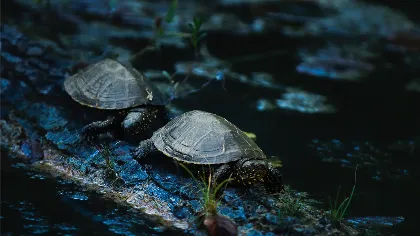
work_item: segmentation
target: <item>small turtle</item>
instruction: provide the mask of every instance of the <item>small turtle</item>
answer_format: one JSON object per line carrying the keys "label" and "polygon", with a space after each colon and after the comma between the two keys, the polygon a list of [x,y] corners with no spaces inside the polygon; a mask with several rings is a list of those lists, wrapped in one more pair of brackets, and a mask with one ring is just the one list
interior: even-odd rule
{"label": "small turtle", "polygon": [[259,182],[263,182],[266,189],[272,193],[282,191],[282,176],[277,169],[272,166],[268,161],[266,156],[263,152],[244,132],[224,118],[214,114],[198,110],[193,110],[176,117],[154,133],[151,138],[141,141],[139,145],[133,152],[133,157],[138,160],[152,152],[159,151],[172,158],[178,161],[195,164],[204,165],[219,165],[216,170],[212,178],[212,184],[220,183],[221,180],[231,177],[236,182],[248,186],[254,185]]}
{"label": "small turtle", "polygon": [[64,82],[64,89],[74,100],[83,105],[104,110],[117,110],[105,120],[101,121],[97,121],[83,127],[81,131],[82,137],[89,139],[107,131],[121,126],[129,133],[135,135],[147,130],[152,126],[153,122],[161,112],[165,110],[165,106],[169,101],[166,96],[162,93],[148,80],[146,76],[130,66],[123,65],[112,59],[105,59],[90,65],[68,78]]}

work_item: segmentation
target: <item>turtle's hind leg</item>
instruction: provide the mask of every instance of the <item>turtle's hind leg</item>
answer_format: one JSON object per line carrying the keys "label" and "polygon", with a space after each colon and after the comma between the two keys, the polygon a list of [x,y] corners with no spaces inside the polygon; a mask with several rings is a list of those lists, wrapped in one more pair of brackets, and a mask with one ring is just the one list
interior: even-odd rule
{"label": "turtle's hind leg", "polygon": [[133,159],[137,160],[137,161],[144,157],[148,156],[147,155],[158,151],[155,146],[152,140],[151,139],[147,139],[142,141],[141,141],[138,146],[133,150],[131,152]]}
{"label": "turtle's hind leg", "polygon": [[162,114],[161,115],[162,110],[158,107],[137,107],[139,108],[134,108],[129,111],[122,123],[122,127],[132,135],[136,135],[144,133],[149,131],[153,131],[153,129]]}
{"label": "turtle's hind leg", "polygon": [[225,163],[216,169],[215,172],[212,177],[211,182],[212,187],[216,188],[215,187],[226,179],[230,178],[231,173],[232,175],[233,165],[232,167],[231,163]]}
{"label": "turtle's hind leg", "polygon": [[117,127],[120,121],[121,120],[114,116],[110,116],[106,120],[93,122],[83,127],[80,132],[81,139],[84,140],[90,141],[98,137],[99,135]]}

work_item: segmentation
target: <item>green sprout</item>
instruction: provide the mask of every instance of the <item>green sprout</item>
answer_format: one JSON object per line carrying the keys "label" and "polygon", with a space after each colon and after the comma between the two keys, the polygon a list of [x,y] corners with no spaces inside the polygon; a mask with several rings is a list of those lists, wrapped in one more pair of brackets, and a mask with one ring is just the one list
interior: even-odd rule
{"label": "green sprout", "polygon": [[[165,21],[168,24],[172,22],[175,16],[175,12],[178,5],[178,1],[177,0],[173,0],[166,14]],[[165,36],[164,28],[162,22],[162,17],[161,19],[160,17],[155,20],[156,33],[156,37],[155,41],[157,41],[157,39],[159,39]]]}
{"label": "green sprout", "polygon": [[350,196],[346,198],[338,205],[338,198],[340,190],[341,184],[339,187],[334,204],[332,204],[331,199],[329,200],[330,204],[330,218],[334,221],[338,222],[342,220],[344,217],[346,213],[354,194],[355,189],[356,185],[356,174],[357,168],[356,166],[354,181],[355,181],[351,192]]}
{"label": "green sprout", "polygon": [[[193,21],[187,24],[191,31],[187,33],[181,32],[165,32],[164,27],[164,23],[168,24],[172,22],[175,16],[176,9],[178,6],[178,0],[173,0],[168,10],[164,19],[161,17],[157,17],[154,22],[155,34],[152,43],[130,57],[130,61],[133,62],[136,58],[141,57],[147,52],[159,50],[159,42],[162,38],[169,37],[174,37],[189,38],[194,50],[195,60],[197,61],[199,57],[199,53],[197,49],[200,41],[206,36],[206,33],[202,32],[201,28],[203,21],[198,17],[194,17]],[[177,97],[177,88],[181,86],[178,86],[186,83],[192,73],[195,63],[192,63],[189,67],[186,74],[184,79],[180,82],[175,82],[173,79],[177,72],[175,72],[171,75],[165,71],[162,72],[164,76],[168,79],[172,85],[172,97]],[[198,91],[208,85],[206,82],[200,89],[194,90],[189,93]]]}
{"label": "green sprout", "polygon": [[165,19],[167,23],[171,23],[172,22],[175,15],[175,11],[177,7],[178,3],[178,1],[177,0],[173,0],[170,7],[168,11]]}
{"label": "green sprout", "polygon": [[195,16],[192,23],[191,21],[188,25],[191,31],[191,37],[190,39],[192,44],[194,48],[195,51],[197,48],[198,43],[206,36],[206,34],[205,32],[201,32],[200,29],[202,25],[202,21],[200,18],[196,17]]}
{"label": "green sprout", "polygon": [[208,178],[207,181],[203,174],[203,176],[201,176],[201,181],[198,181],[187,167],[181,163],[179,163],[181,167],[183,167],[195,181],[201,185],[200,190],[201,193],[202,191],[202,199],[201,199],[203,206],[203,215],[207,217],[208,216],[214,216],[218,214],[217,212],[217,208],[220,202],[222,195],[218,196],[217,194],[222,187],[232,180],[231,178],[226,179],[220,183],[215,187],[211,186],[212,182],[212,174],[210,173]]}
{"label": "green sprout", "polygon": [[202,20],[197,17],[194,18],[193,21],[188,24],[191,30],[191,33],[175,32],[165,32],[164,27],[164,22],[167,24],[171,23],[174,19],[176,10],[178,6],[178,0],[173,0],[166,14],[164,21],[161,17],[157,17],[154,24],[155,30],[155,35],[152,41],[152,45],[147,46],[139,52],[134,54],[131,58],[132,60],[146,53],[144,52],[157,50],[159,47],[159,42],[161,38],[168,37],[173,37],[190,38],[193,47],[197,56],[197,46],[200,40],[202,40],[206,35],[206,33],[200,32],[200,29],[202,24]]}
{"label": "green sprout", "polygon": [[124,182],[124,181],[119,174],[116,169],[116,167],[114,163],[114,157],[110,149],[102,144],[99,146],[95,144],[96,149],[100,152],[101,156],[104,158],[105,162],[106,169],[108,174],[114,179],[111,184],[112,184],[116,181],[120,181]]}

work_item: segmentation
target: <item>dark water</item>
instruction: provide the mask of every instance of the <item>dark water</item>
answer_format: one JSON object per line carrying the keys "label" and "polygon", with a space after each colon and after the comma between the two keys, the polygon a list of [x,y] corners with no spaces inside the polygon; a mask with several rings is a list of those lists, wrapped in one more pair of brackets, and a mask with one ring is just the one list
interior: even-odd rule
{"label": "dark water", "polygon": [[[305,115],[291,112],[273,111],[265,113],[257,112],[253,108],[249,107],[250,101],[231,94],[215,98],[205,104],[206,110],[220,114],[233,122],[243,129],[256,133],[258,145],[269,155],[276,155],[281,156],[284,163],[283,171],[285,182],[300,191],[308,192],[312,196],[325,203],[322,207],[328,209],[329,196],[333,200],[337,193],[338,188],[341,184],[341,199],[350,194],[354,181],[354,169],[341,167],[337,164],[322,162],[314,150],[308,147],[312,139],[330,140],[335,139],[344,142],[355,142],[362,143],[366,141],[373,142],[380,148],[384,149],[390,144],[398,140],[411,139],[419,135],[419,113],[412,112],[420,100],[419,95],[407,95],[402,92],[400,96],[392,96],[392,102],[399,105],[392,108],[380,107],[376,105],[387,99],[384,93],[372,93],[363,97],[359,96],[360,92],[351,90],[346,93],[342,93],[334,100],[339,104],[344,104],[340,113],[332,115]],[[349,208],[349,216],[367,216],[371,215],[386,216],[406,216],[406,221],[393,229],[399,235],[409,235],[416,231],[417,213],[413,208],[420,194],[419,181],[419,154],[417,150],[410,159],[402,152],[393,154],[396,159],[395,164],[410,167],[410,174],[402,178],[389,178],[378,181],[373,178],[372,173],[360,167],[357,173],[357,181],[355,195]],[[209,96],[218,88],[209,88],[207,94],[203,91],[196,100],[205,101],[205,96]],[[344,86],[331,86],[329,91],[333,97],[338,89],[344,90]],[[203,104],[195,104],[190,103],[185,106],[200,109]],[[373,86],[370,91],[375,91]],[[232,112],[234,106],[236,112]]]}
{"label": "dark water", "polygon": [[1,229],[2,235],[117,235],[121,234],[128,235],[172,235],[181,233],[158,226],[143,215],[132,211],[128,207],[119,206],[114,202],[104,198],[96,193],[84,190],[73,183],[65,180],[56,179],[41,173],[34,172],[27,169],[22,165],[7,158],[8,154],[2,151],[1,182],[2,187],[1,204]]}
{"label": "dark water", "polygon": [[[276,35],[270,36],[268,40],[259,37],[243,41],[231,37],[231,45],[226,45],[225,35],[209,35],[209,51],[223,59],[242,55],[238,42],[251,51],[260,51],[289,49],[292,53],[255,62],[234,64],[234,70],[239,73],[250,73],[254,71],[264,71],[271,72],[289,86],[298,86],[304,89],[324,94],[340,109],[337,114],[311,115],[288,111],[276,110],[265,112],[258,112],[254,104],[257,98],[277,97],[277,91],[250,87],[233,81],[226,81],[227,92],[221,89],[221,83],[214,83],[197,94],[193,94],[185,100],[173,102],[176,106],[183,110],[199,109],[215,113],[226,118],[242,129],[256,134],[258,145],[268,154],[282,157],[285,183],[298,190],[306,192],[322,202],[328,203],[328,197],[335,197],[339,184],[346,195],[350,192],[354,182],[354,168],[345,168],[335,163],[325,163],[309,145],[315,139],[327,141],[338,140],[344,143],[354,142],[358,143],[371,142],[378,148],[383,149],[399,140],[412,140],[420,135],[419,95],[397,88],[419,71],[378,71],[365,83],[348,83],[340,81],[321,80],[299,75],[295,72],[296,59],[294,55],[296,49],[301,45],[309,43],[304,40],[288,40]],[[2,151],[1,160],[1,227],[2,235],[65,234],[88,235],[108,235],[129,233],[140,235],[180,235],[175,231],[162,231],[146,218],[101,197],[95,193],[87,192],[68,182],[48,178],[21,168],[8,158],[6,152]],[[392,177],[378,180],[373,177],[372,173],[363,168],[358,169],[356,191],[347,216],[405,216],[406,221],[392,229],[397,235],[412,235],[417,231],[418,214],[415,210],[420,192],[420,153],[418,147],[408,159],[404,152],[393,152],[396,166],[408,167],[409,174],[400,178]],[[377,83],[387,76],[387,81]],[[320,205],[327,210],[328,204]]]}

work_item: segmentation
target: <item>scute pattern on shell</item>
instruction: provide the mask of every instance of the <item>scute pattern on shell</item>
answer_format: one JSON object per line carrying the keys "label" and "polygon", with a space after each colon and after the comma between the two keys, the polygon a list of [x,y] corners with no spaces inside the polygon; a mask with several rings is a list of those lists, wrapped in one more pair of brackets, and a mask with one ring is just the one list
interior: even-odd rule
{"label": "scute pattern on shell", "polygon": [[185,113],[173,119],[153,134],[152,139],[157,149],[166,155],[178,160],[190,163],[201,164],[220,164],[238,160],[244,158],[265,159],[266,157],[262,150],[242,131],[224,118],[214,114],[198,110],[194,110]]}
{"label": "scute pattern on shell", "polygon": [[141,73],[135,69],[128,66],[125,66],[114,60],[110,59],[105,59],[87,67],[83,70],[64,80],[64,87],[67,93],[76,101],[84,105],[101,109],[123,109],[143,105],[166,105],[167,101],[166,97]]}

